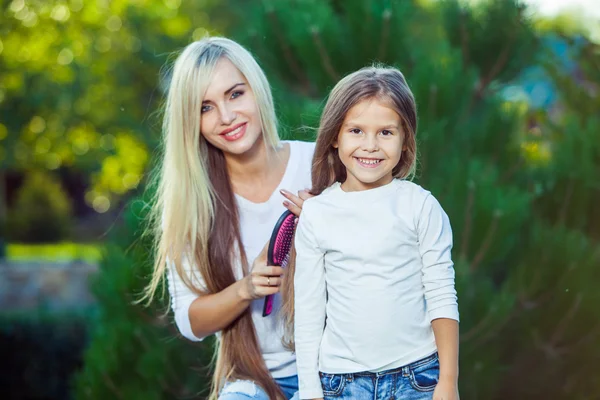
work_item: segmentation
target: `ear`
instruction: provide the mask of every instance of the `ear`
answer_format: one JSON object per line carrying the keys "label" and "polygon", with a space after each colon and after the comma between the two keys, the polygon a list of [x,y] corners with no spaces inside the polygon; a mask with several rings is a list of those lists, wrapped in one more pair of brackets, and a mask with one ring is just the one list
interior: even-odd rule
{"label": "ear", "polygon": [[339,140],[335,139],[332,145],[332,147],[337,149],[339,147],[338,142],[338,141]]}
{"label": "ear", "polygon": [[404,146],[403,144],[402,149],[403,152],[407,150],[407,146],[405,144]]}

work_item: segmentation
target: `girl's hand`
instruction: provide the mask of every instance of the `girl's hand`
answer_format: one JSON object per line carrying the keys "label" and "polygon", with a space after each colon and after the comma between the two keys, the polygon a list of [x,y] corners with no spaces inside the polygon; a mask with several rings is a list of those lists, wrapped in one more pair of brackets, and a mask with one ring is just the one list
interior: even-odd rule
{"label": "girl's hand", "polygon": [[440,380],[437,384],[433,394],[433,400],[459,400],[459,396],[457,383],[453,381],[444,380]]}
{"label": "girl's hand", "polygon": [[298,217],[300,216],[303,204],[306,199],[313,197],[314,196],[310,194],[308,189],[298,191],[297,196],[286,190],[281,190],[280,193],[290,201],[284,201],[283,204],[284,206]]}
{"label": "girl's hand", "polygon": [[239,294],[244,300],[253,300],[277,293],[281,284],[283,268],[278,266],[267,266],[267,257],[269,242],[267,242],[261,252],[254,261],[252,267],[250,274],[243,278]]}

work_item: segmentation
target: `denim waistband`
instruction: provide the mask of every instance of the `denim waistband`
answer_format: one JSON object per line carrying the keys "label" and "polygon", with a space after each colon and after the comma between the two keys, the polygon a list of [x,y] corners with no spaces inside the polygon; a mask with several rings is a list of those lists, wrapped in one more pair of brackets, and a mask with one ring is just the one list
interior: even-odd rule
{"label": "denim waistband", "polygon": [[383,376],[391,374],[397,374],[401,373],[406,374],[411,371],[421,366],[438,360],[438,353],[436,352],[431,355],[404,366],[392,369],[379,372],[369,372],[369,371],[353,373],[348,375],[361,376],[365,376],[376,377]]}

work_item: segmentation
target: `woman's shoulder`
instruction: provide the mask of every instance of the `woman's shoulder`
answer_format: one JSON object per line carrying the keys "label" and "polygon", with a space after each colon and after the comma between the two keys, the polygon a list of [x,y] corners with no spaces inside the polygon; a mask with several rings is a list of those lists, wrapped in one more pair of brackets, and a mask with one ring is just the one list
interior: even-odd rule
{"label": "woman's shoulder", "polygon": [[314,152],[315,147],[315,143],[313,142],[302,141],[296,140],[288,140],[284,142],[289,143],[289,144],[293,150],[299,152],[299,153],[303,153],[309,156],[309,160],[312,159],[312,156]]}
{"label": "woman's shoulder", "polygon": [[314,143],[298,141],[283,141],[290,146],[290,156],[287,167],[286,176],[287,176],[285,184],[287,185],[286,189],[293,192],[310,187],[311,185],[311,174],[312,158],[314,150]]}

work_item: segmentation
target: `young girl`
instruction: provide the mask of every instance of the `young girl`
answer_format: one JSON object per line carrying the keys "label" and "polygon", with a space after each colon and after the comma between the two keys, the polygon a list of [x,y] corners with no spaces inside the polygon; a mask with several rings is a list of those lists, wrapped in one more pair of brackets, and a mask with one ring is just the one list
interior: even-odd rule
{"label": "young girl", "polygon": [[[147,290],[147,299],[151,299],[161,280],[166,276],[176,323],[183,336],[195,342],[217,332],[219,339],[211,399],[229,400],[242,399],[281,400],[291,398],[297,390],[295,355],[282,345],[283,322],[274,315],[262,318],[264,296],[278,293],[282,280],[282,268],[267,266],[265,245],[269,240],[274,225],[286,207],[299,215],[305,194],[302,190],[310,184],[310,160],[313,156],[314,144],[294,141],[280,141],[270,87],[262,70],[249,52],[238,44],[225,38],[213,37],[190,43],[178,57],[173,65],[164,116],[164,155],[161,164],[153,221],[156,238],[156,263],[152,281]],[[281,302],[278,294],[273,307],[278,308]],[[296,196],[284,189],[300,194]]]}
{"label": "young girl", "polygon": [[323,112],[312,167],[312,193],[318,196],[305,201],[296,234],[295,307],[295,342],[301,399],[458,399],[458,310],[451,257],[452,235],[448,218],[438,202],[428,191],[404,179],[414,174],[416,158],[416,108],[413,96],[402,74],[397,69],[372,67],[360,70],[344,78],[333,89]]}

